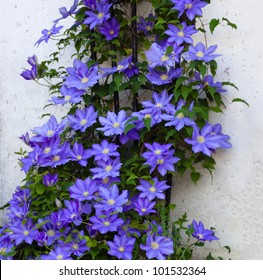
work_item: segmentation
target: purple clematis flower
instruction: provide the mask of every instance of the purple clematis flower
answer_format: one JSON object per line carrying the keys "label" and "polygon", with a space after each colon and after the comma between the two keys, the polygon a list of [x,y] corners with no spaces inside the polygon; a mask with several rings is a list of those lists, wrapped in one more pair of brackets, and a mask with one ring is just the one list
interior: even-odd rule
{"label": "purple clematis flower", "polygon": [[89,178],[88,178],[84,180],[84,181],[80,179],[77,179],[75,184],[70,187],[69,189],[70,197],[79,201],[85,201],[92,200],[96,198],[96,194],[98,190],[98,187],[95,181],[94,181]]}
{"label": "purple clematis flower", "polygon": [[185,11],[186,13],[186,15],[190,21],[194,20],[195,16],[202,16],[202,10],[200,10],[208,4],[209,3],[199,0],[171,0],[175,5],[173,9],[175,9],[179,11],[179,15],[177,16],[181,17],[182,16]]}
{"label": "purple clematis flower", "polygon": [[151,173],[152,173],[156,167],[161,175],[164,176],[167,172],[168,171],[175,171],[175,169],[174,164],[178,162],[180,158],[174,156],[174,149],[170,150],[168,149],[172,146],[170,144],[166,144],[162,145],[157,143],[153,143],[153,145],[147,144],[145,144],[149,151],[147,151],[141,155],[147,161],[143,164],[147,164],[151,167],[150,172]]}
{"label": "purple clematis flower", "polygon": [[[87,241],[85,239],[75,238],[76,239],[70,242],[64,244],[66,250],[67,250],[76,256],[80,257],[84,255],[83,254],[90,250],[90,248],[86,245]],[[84,233],[82,232],[79,234],[84,235]]]}
{"label": "purple clematis flower", "polygon": [[87,128],[92,126],[97,120],[98,113],[94,111],[94,107],[92,106],[89,107],[82,110],[77,109],[75,116],[69,115],[67,117],[70,126],[75,130],[79,130],[84,133]]}
{"label": "purple clematis flower", "polygon": [[96,26],[101,25],[102,23],[110,18],[110,9],[112,5],[107,3],[108,1],[101,2],[97,1],[96,2],[96,10],[94,11],[88,11],[84,13],[88,16],[83,23],[89,25],[91,30]]}
{"label": "purple clematis flower", "polygon": [[222,55],[215,54],[211,54],[216,50],[217,46],[216,45],[210,46],[207,50],[203,43],[199,42],[196,46],[189,46],[189,51],[184,54],[186,59],[191,60],[195,60],[208,62],[212,60]]}
{"label": "purple clematis flower", "polygon": [[75,142],[73,146],[73,149],[69,152],[70,160],[73,161],[78,161],[78,163],[82,166],[87,166],[87,159],[89,159],[91,157],[90,150],[84,150],[83,145],[76,142]]}
{"label": "purple clematis flower", "polygon": [[153,102],[149,100],[145,101],[142,102],[142,104],[145,108],[156,109],[160,110],[161,111],[165,111],[170,110],[169,108],[173,105],[169,103],[172,100],[173,96],[172,94],[168,95],[168,93],[166,89],[161,92],[162,93],[153,92],[152,96],[154,103]]}
{"label": "purple clematis flower", "polygon": [[213,126],[212,125],[208,123],[200,130],[199,129],[195,124],[194,127],[194,131],[193,129],[192,139],[186,138],[185,142],[192,145],[192,150],[196,153],[201,152],[207,156],[211,156],[212,152],[214,152],[215,149],[220,148],[230,148],[233,146],[227,141],[231,138],[230,137],[221,133],[221,129],[219,133],[218,131],[220,130],[213,130]]}
{"label": "purple clematis flower", "polygon": [[40,127],[37,127],[33,129],[32,128],[32,132],[37,135],[32,137],[31,140],[33,142],[44,142],[49,139],[53,137],[55,137],[59,135],[63,132],[65,127],[67,123],[67,121],[68,120],[64,119],[59,123],[57,121],[55,117],[55,116],[52,115],[48,121],[47,123]]}
{"label": "purple clematis flower", "polygon": [[62,26],[56,27],[56,24],[54,24],[52,28],[49,30],[45,29],[42,31],[42,35],[44,35],[34,44],[38,46],[40,45],[40,42],[41,44],[44,40],[47,43],[52,35],[55,35],[59,33],[59,31],[64,27]]}
{"label": "purple clematis flower", "polygon": [[28,244],[32,244],[33,242],[37,237],[38,231],[35,227],[32,220],[30,219],[29,219],[25,222],[27,223],[16,223],[10,227],[11,232],[10,237],[13,241],[14,239],[15,244],[18,245],[24,242]]}
{"label": "purple clematis flower", "polygon": [[172,53],[170,54],[166,54],[166,49],[161,47],[159,44],[155,43],[153,43],[150,48],[150,49],[146,51],[146,57],[149,63],[149,65],[152,69],[153,68],[157,66],[171,67],[175,67],[175,61]]}
{"label": "purple clematis flower", "polygon": [[140,185],[135,188],[141,191],[141,192],[139,195],[140,198],[145,198],[147,197],[150,201],[156,198],[161,199],[165,199],[165,194],[162,192],[170,188],[170,186],[166,185],[166,181],[159,181],[157,177],[156,177],[152,179],[152,182],[151,182],[144,180],[140,180]]}
{"label": "purple clematis flower", "polygon": [[155,85],[162,85],[166,84],[171,83],[173,79],[175,79],[181,76],[183,71],[182,68],[173,69],[172,67],[169,71],[160,71],[150,68],[148,68],[149,73],[146,76],[151,83]]}
{"label": "purple clematis flower", "polygon": [[64,19],[76,13],[77,5],[78,7],[79,0],[74,0],[74,2],[72,6],[71,6],[69,10],[68,11],[66,7],[63,7],[59,8],[59,11],[62,16],[62,17],[55,20],[54,19],[54,23],[56,23],[60,21],[62,19]]}
{"label": "purple clematis flower", "polygon": [[37,69],[37,58],[34,54],[32,57],[28,57],[28,58],[27,62],[31,65],[31,69],[30,70],[28,69],[25,70],[20,74],[24,79],[29,80],[34,80],[36,79],[38,74]]}
{"label": "purple clematis flower", "polygon": [[50,255],[41,255],[41,259],[44,260],[72,260],[72,258],[70,256],[71,252],[69,252],[68,248],[64,246],[57,246],[48,254]]}
{"label": "purple clematis flower", "polygon": [[161,260],[165,260],[166,256],[171,255],[174,251],[174,246],[172,240],[166,237],[162,236],[153,235],[153,236],[149,234],[147,237],[146,241],[146,245],[141,244],[140,247],[142,250],[146,251],[146,256],[150,259],[157,258],[155,259]]}
{"label": "purple clematis flower", "polygon": [[112,157],[116,157],[120,156],[119,152],[117,151],[118,145],[111,143],[109,143],[106,139],[102,140],[101,144],[94,144],[92,145],[92,149],[90,150],[90,154],[93,156],[95,156],[95,161],[100,160],[106,161]]}
{"label": "purple clematis flower", "polygon": [[99,32],[105,36],[108,41],[112,40],[118,36],[120,29],[120,25],[115,17],[114,17],[109,20],[104,22],[99,28]]}
{"label": "purple clematis flower", "polygon": [[64,85],[60,88],[60,92],[62,96],[54,97],[53,96],[51,100],[48,101],[55,103],[53,104],[61,104],[63,105],[69,102],[74,104],[78,103],[82,101],[82,97],[85,93],[85,90],[79,90],[75,88],[69,88]]}
{"label": "purple clematis flower", "polygon": [[129,71],[129,67],[132,65],[133,66],[132,60],[132,56],[131,55],[127,57],[125,57],[120,61],[117,64],[117,66],[110,68],[102,68],[102,69],[104,72],[104,74],[102,75],[106,76],[117,72],[120,73],[124,72]]}
{"label": "purple clematis flower", "polygon": [[138,26],[137,28],[139,32],[143,32],[145,35],[149,35],[149,34],[152,30],[154,26],[155,17],[154,17],[152,13],[150,13],[148,17],[145,20],[143,17],[139,17],[139,21]]}
{"label": "purple clematis flower", "polygon": [[141,110],[142,111],[132,113],[132,117],[136,117],[139,119],[133,122],[136,124],[136,129],[140,130],[141,129],[146,126],[144,122],[148,119],[152,120],[151,121],[150,127],[152,127],[156,124],[160,123],[162,121],[161,116],[161,111],[156,108],[148,108]]}
{"label": "purple clematis flower", "polygon": [[72,87],[76,88],[80,90],[85,90],[94,85],[95,85],[102,76],[102,75],[98,74],[99,69],[97,65],[94,65],[90,67],[88,67],[86,63],[82,62],[81,60],[75,59],[73,63],[74,67],[70,67],[66,68],[67,72],[68,72],[69,76],[64,76],[65,82],[64,80],[64,85],[70,88]]}
{"label": "purple clematis flower", "polygon": [[143,216],[147,215],[151,213],[156,213],[156,210],[153,209],[156,203],[157,202],[151,202],[147,197],[143,198],[138,197],[137,199],[133,201],[134,210],[138,212],[139,216]]}
{"label": "purple clematis flower", "polygon": [[202,84],[200,84],[200,89],[205,89],[207,87],[211,87],[216,88],[216,92],[221,93],[227,92],[227,90],[222,88],[223,86],[221,82],[214,82],[213,77],[212,75],[206,75],[202,80],[200,73],[196,72],[195,75],[195,79],[198,81],[202,82]]}
{"label": "purple clematis flower", "polygon": [[63,218],[65,221],[65,223],[69,223],[73,222],[76,226],[79,226],[82,222],[82,218],[81,216],[83,213],[82,205],[80,201],[76,200],[65,200],[64,203],[66,207],[66,208],[63,209]]}
{"label": "purple clematis flower", "polygon": [[108,177],[117,177],[120,175],[120,171],[119,171],[122,164],[119,158],[113,159],[115,160],[110,159],[105,162],[101,160],[98,160],[97,163],[98,167],[92,168],[90,170],[93,174],[93,179],[99,178],[104,179]]}
{"label": "purple clematis flower", "polygon": [[99,194],[101,199],[98,203],[94,205],[94,208],[101,211],[107,211],[111,210],[113,212],[120,212],[124,211],[122,206],[128,201],[127,197],[128,195],[128,191],[126,190],[123,191],[122,194],[119,194],[119,190],[117,186],[118,185],[113,184],[108,190],[108,188],[100,187],[99,190]]}
{"label": "purple clematis flower", "polygon": [[215,234],[214,231],[207,229],[205,229],[203,223],[200,221],[198,224],[194,219],[191,225],[188,227],[192,227],[194,231],[192,234],[192,236],[200,241],[208,241],[210,242],[214,240],[220,240],[213,234]]}
{"label": "purple clematis flower", "polygon": [[[186,105],[186,102],[182,99],[180,99],[177,104],[177,107],[171,106],[169,108],[169,112],[168,114],[164,114],[161,116],[163,120],[165,120],[166,121],[165,126],[174,126],[177,131],[179,131],[185,126],[193,126],[195,123],[191,118],[187,117],[181,112],[177,114],[177,111],[181,109],[182,107]],[[193,106],[190,106],[190,112],[192,108],[191,107]]]}
{"label": "purple clematis flower", "polygon": [[129,237],[125,234],[121,235],[115,235],[114,237],[114,241],[108,241],[107,243],[110,248],[110,249],[108,252],[108,254],[116,257],[119,259],[130,260],[132,259],[132,253],[136,239],[131,237]]}
{"label": "purple clematis flower", "polygon": [[117,231],[118,227],[119,227],[124,224],[124,220],[120,218],[119,219],[117,214],[112,214],[112,211],[107,212],[103,212],[97,211],[96,214],[96,216],[93,216],[89,218],[89,221],[92,222],[92,226],[91,229],[96,230],[97,230],[102,234],[104,234],[108,232],[113,232]]}
{"label": "purple clematis flower", "polygon": [[125,124],[127,120],[126,112],[123,110],[121,110],[117,115],[113,112],[108,112],[107,114],[107,118],[101,116],[100,118],[99,116],[99,121],[103,127],[101,128],[97,128],[97,130],[103,131],[106,136],[119,135],[123,134],[124,130]]}
{"label": "purple clematis flower", "polygon": [[170,24],[168,24],[168,28],[170,28],[164,33],[167,34],[169,36],[168,41],[168,43],[175,43],[178,45],[180,45],[184,43],[184,42],[188,44],[193,44],[193,42],[192,35],[198,32],[198,30],[196,30],[194,25],[187,26],[185,22],[182,22],[181,24],[181,28],[180,28],[177,26]]}
{"label": "purple clematis flower", "polygon": [[54,186],[58,181],[58,174],[55,174],[53,175],[49,173],[43,176],[43,184],[48,187]]}

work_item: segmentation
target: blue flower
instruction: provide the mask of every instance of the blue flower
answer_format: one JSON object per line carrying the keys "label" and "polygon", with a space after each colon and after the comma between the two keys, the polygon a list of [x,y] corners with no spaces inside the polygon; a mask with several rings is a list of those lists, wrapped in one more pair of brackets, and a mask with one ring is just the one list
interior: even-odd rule
{"label": "blue flower", "polygon": [[166,32],[165,30],[165,34],[169,35],[168,42],[169,43],[174,43],[174,42],[178,45],[180,45],[184,43],[184,42],[188,44],[193,44],[193,42],[192,35],[198,32],[198,30],[196,30],[194,25],[187,26],[185,22],[182,22],[181,24],[181,28],[171,24],[168,24],[168,28],[169,28]]}
{"label": "blue flower", "polygon": [[217,46],[216,45],[210,46],[207,50],[203,43],[199,42],[196,46],[189,46],[189,51],[184,54],[186,59],[191,60],[195,60],[209,62],[220,56],[222,55],[215,54],[211,54],[216,50]]}
{"label": "blue flower", "polygon": [[44,185],[50,187],[54,185],[58,182],[58,174],[55,174],[53,175],[49,173],[43,176],[43,181]]}
{"label": "blue flower", "polygon": [[108,112],[107,114],[107,118],[101,116],[100,118],[99,116],[99,121],[103,127],[99,128],[96,129],[102,131],[103,131],[106,136],[119,135],[123,134],[126,121],[127,121],[127,117],[125,111],[123,110],[121,110],[117,115],[113,112]]}
{"label": "blue flower", "polygon": [[148,69],[149,73],[147,74],[146,75],[147,78],[152,84],[157,85],[162,85],[170,83],[174,80],[173,79],[180,77],[182,74],[182,68],[172,69],[171,69],[168,71],[159,71],[149,67]]}
{"label": "blue flower", "polygon": [[96,197],[95,195],[98,190],[98,187],[95,181],[91,180],[90,178],[86,178],[84,181],[80,179],[77,179],[75,184],[70,187],[69,189],[70,197],[75,199],[79,201],[86,201],[95,199]]}
{"label": "blue flower", "polygon": [[69,125],[75,130],[80,130],[81,132],[85,132],[86,129],[96,123],[97,119],[98,113],[94,111],[94,107],[92,106],[89,107],[82,110],[78,109],[75,114],[75,116],[72,115],[68,115],[67,118],[69,121]]}
{"label": "blue flower", "polygon": [[105,1],[104,3],[102,2],[97,1],[95,5],[96,5],[96,10],[94,11],[88,11],[84,13],[88,16],[83,23],[89,25],[91,30],[96,26],[101,25],[102,23],[110,18],[110,8],[112,5],[113,4],[109,4]]}
{"label": "blue flower", "polygon": [[114,237],[114,241],[108,241],[107,243],[110,248],[110,249],[108,252],[109,255],[115,256],[119,259],[130,260],[132,259],[132,253],[136,239],[131,237],[129,237],[125,234],[121,235],[115,235]]}
{"label": "blue flower", "polygon": [[102,77],[98,72],[98,66],[94,65],[90,67],[88,67],[86,63],[82,62],[81,60],[75,59],[73,63],[74,67],[70,67],[66,68],[67,72],[68,72],[69,76],[64,76],[65,82],[64,80],[64,85],[70,88],[74,87],[80,90],[86,90],[96,84],[101,77]]}
{"label": "blue flower", "polygon": [[147,197],[143,198],[138,197],[137,199],[133,201],[134,210],[138,212],[139,216],[143,216],[147,215],[151,213],[156,213],[156,210],[153,209],[156,203],[157,202],[151,202]]}
{"label": "blue flower", "polygon": [[78,163],[82,166],[87,166],[87,159],[89,159],[91,157],[90,150],[84,150],[83,145],[80,143],[75,142],[73,146],[73,149],[69,152],[70,160],[73,161],[78,161]]}
{"label": "blue flower", "polygon": [[218,238],[214,235],[214,231],[207,229],[205,229],[203,224],[200,220],[198,224],[194,219],[191,226],[190,224],[190,227],[192,227],[194,231],[192,234],[192,236],[200,241],[208,241],[210,242],[214,240],[219,240],[219,238]]}
{"label": "blue flower", "polygon": [[63,105],[69,102],[74,104],[78,103],[82,101],[82,97],[85,92],[85,90],[79,90],[75,88],[69,88],[64,85],[60,88],[60,92],[62,96],[52,97],[52,99],[48,101],[55,103],[53,104],[61,104]]}
{"label": "blue flower", "polygon": [[146,198],[146,197],[150,200],[152,200],[156,198],[163,199],[165,199],[165,194],[163,194],[163,191],[168,189],[171,187],[167,185],[166,186],[166,181],[159,181],[157,177],[154,177],[151,182],[144,180],[141,179],[140,182],[141,185],[140,185],[135,188],[141,191],[141,192],[139,195],[140,198]]}
{"label": "blue flower", "polygon": [[120,25],[115,17],[113,17],[113,18],[109,20],[104,22],[99,28],[99,32],[105,36],[108,41],[112,40],[118,36],[120,29]]}
{"label": "blue flower", "polygon": [[148,234],[146,241],[146,245],[142,244],[141,243],[140,248],[145,251],[146,251],[146,256],[150,259],[154,259],[162,260],[166,259],[167,256],[172,254],[174,252],[173,243],[169,238],[163,236],[153,235]]}
{"label": "blue flower", "polygon": [[118,227],[120,227],[122,224],[123,226],[124,220],[120,218],[119,219],[117,214],[112,214],[112,211],[107,212],[103,212],[97,211],[96,214],[96,216],[93,216],[89,218],[89,221],[92,222],[92,227],[90,227],[94,230],[98,230],[101,234],[104,234],[108,232],[113,232],[117,231]]}
{"label": "blue flower", "polygon": [[55,23],[50,30],[45,29],[42,31],[42,35],[44,35],[34,44],[38,46],[40,46],[38,45],[44,41],[47,43],[52,35],[58,34],[59,32],[63,27],[63,26],[56,27],[56,23]]}
{"label": "blue flower", "polygon": [[108,177],[117,177],[121,174],[120,173],[119,171],[122,164],[119,158],[113,159],[115,160],[110,159],[105,162],[101,160],[98,160],[97,163],[98,167],[92,168],[90,170],[93,174],[93,179],[99,178],[104,179]]}
{"label": "blue flower", "polygon": [[44,260],[72,260],[72,258],[70,256],[71,252],[69,252],[68,247],[64,246],[57,246],[48,254],[50,255],[41,255],[41,259]]}
{"label": "blue flower", "polygon": [[92,149],[90,150],[90,154],[93,156],[95,156],[95,160],[101,160],[106,161],[112,157],[116,157],[120,156],[119,152],[117,151],[118,145],[111,143],[109,143],[106,139],[102,140],[101,144],[94,144],[92,145]]}
{"label": "blue flower", "polygon": [[104,187],[100,187],[99,190],[99,196],[100,200],[93,206],[98,210],[103,211],[107,211],[111,210],[113,212],[120,212],[124,211],[122,206],[128,201],[127,196],[128,196],[128,192],[129,191],[125,190],[121,193],[123,194],[119,194],[119,190],[116,184],[114,184],[108,189]]}

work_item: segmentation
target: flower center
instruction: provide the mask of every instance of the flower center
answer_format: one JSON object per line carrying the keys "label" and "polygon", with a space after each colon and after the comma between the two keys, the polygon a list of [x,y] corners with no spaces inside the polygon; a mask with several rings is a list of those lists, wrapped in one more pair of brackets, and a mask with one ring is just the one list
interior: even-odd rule
{"label": "flower center", "polygon": [[109,226],[111,224],[107,221],[106,220],[103,224],[106,226]]}
{"label": "flower center", "polygon": [[84,193],[83,191],[83,196],[86,197],[90,194],[88,193],[90,192],[86,191]]}
{"label": "flower center", "polygon": [[180,37],[184,37],[184,32],[182,31],[180,31],[176,34]]}
{"label": "flower center", "polygon": [[47,154],[51,152],[51,148],[50,147],[46,147],[44,150],[44,154]]}
{"label": "flower center", "polygon": [[50,30],[49,32],[48,30],[47,35],[50,36],[52,32]]}
{"label": "flower center", "polygon": [[145,27],[147,31],[151,31],[151,29],[152,29],[150,25],[148,25]]}
{"label": "flower center", "polygon": [[156,189],[153,185],[153,187],[150,187],[149,189],[151,193],[156,193]]}
{"label": "flower center", "polygon": [[79,248],[78,244],[75,244],[75,242],[72,246],[73,249],[75,250],[79,249]]}
{"label": "flower center", "polygon": [[114,30],[110,30],[109,34],[110,33],[112,36],[114,34]]}
{"label": "flower center", "polygon": [[120,252],[124,252],[124,247],[120,246],[122,247],[118,247],[120,248],[118,249]]}
{"label": "flower center", "polygon": [[22,233],[26,236],[30,235],[29,234],[29,231],[27,230],[26,230]]}
{"label": "flower center", "polygon": [[159,247],[158,243],[156,242],[152,242],[151,245],[152,249],[158,249]]}
{"label": "flower center", "polygon": [[108,148],[104,148],[106,149],[103,149],[102,153],[104,154],[108,154],[109,153],[109,149]]}
{"label": "flower center", "polygon": [[81,154],[80,156],[79,154],[77,157],[78,160],[81,160],[82,158]]}
{"label": "flower center", "polygon": [[47,133],[48,138],[49,137],[53,135],[54,133],[54,131],[52,130],[48,130]]}
{"label": "flower center", "polygon": [[112,166],[110,165],[108,165],[105,167],[105,171],[110,172],[112,170]]}
{"label": "flower center", "polygon": [[196,56],[201,58],[204,57],[204,53],[202,51],[198,51],[196,54]]}
{"label": "flower center", "polygon": [[120,127],[120,123],[118,122],[114,122],[113,125],[114,128],[119,128]]}
{"label": "flower center", "polygon": [[155,107],[157,107],[161,108],[162,107],[162,103],[156,103]]}
{"label": "flower center", "polygon": [[199,239],[203,239],[205,237],[200,233],[198,234],[197,235]]}
{"label": "flower center", "polygon": [[158,159],[157,162],[157,164],[162,165],[160,164],[164,164],[164,160],[162,159]]}
{"label": "flower center", "polygon": [[161,57],[161,61],[164,62],[165,62],[170,58],[168,56],[164,55]]}
{"label": "flower center", "polygon": [[53,157],[52,160],[54,162],[56,162],[60,160],[60,156],[57,155]]}
{"label": "flower center", "polygon": [[104,13],[100,13],[96,16],[100,19],[104,16]]}
{"label": "flower center", "polygon": [[148,210],[146,208],[142,208],[141,211],[142,212],[144,213]]}
{"label": "flower center", "polygon": [[82,83],[86,83],[90,80],[86,77],[83,77],[81,80]]}
{"label": "flower center", "polygon": [[64,98],[65,101],[69,101],[71,98],[72,97],[68,95],[67,94]]}
{"label": "flower center", "polygon": [[183,119],[184,118],[184,114],[183,113],[179,113],[177,116],[178,119]]}
{"label": "flower center", "polygon": [[55,234],[54,230],[49,230],[48,229],[47,234],[49,237],[53,237]]}
{"label": "flower center", "polygon": [[164,74],[163,73],[160,77],[160,79],[164,81],[167,80],[168,80],[168,75]]}
{"label": "flower center", "polygon": [[107,202],[109,203],[107,204],[111,206],[115,204],[115,200],[111,199],[110,198]]}
{"label": "flower center", "polygon": [[145,114],[144,118],[147,119],[147,118],[151,118],[151,114]]}
{"label": "flower center", "polygon": [[197,141],[202,144],[203,143],[205,142],[205,138],[203,136],[199,136],[198,138],[197,136]]}
{"label": "flower center", "polygon": [[109,183],[109,177],[107,177],[103,179],[103,183],[105,184]]}
{"label": "flower center", "polygon": [[121,70],[125,67],[122,65],[118,65],[117,68],[117,70]]}
{"label": "flower center", "polygon": [[60,255],[57,255],[56,259],[58,260],[62,260],[63,259],[63,255],[59,254]]}
{"label": "flower center", "polygon": [[160,155],[161,154],[161,150],[157,149],[157,151],[156,149],[154,153],[157,155]]}
{"label": "flower center", "polygon": [[193,6],[193,4],[189,3],[191,4],[185,4],[185,9],[191,9]]}
{"label": "flower center", "polygon": [[82,119],[80,123],[81,125],[85,125],[87,122],[87,120],[86,119]]}

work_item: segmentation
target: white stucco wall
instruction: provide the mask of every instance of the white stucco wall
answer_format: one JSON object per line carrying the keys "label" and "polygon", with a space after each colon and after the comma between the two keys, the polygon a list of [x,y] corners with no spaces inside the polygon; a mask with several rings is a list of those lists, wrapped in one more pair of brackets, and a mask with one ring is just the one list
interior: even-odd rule
{"label": "white stucco wall", "polygon": [[[252,5],[248,5],[246,0],[213,0],[211,5],[204,9],[206,19],[227,17],[238,25],[238,31],[227,28],[219,27],[215,32],[213,38],[208,38],[209,44],[219,44],[218,53],[222,53],[223,57],[218,59],[219,68],[218,80],[232,80],[240,89],[238,96],[247,100],[250,104],[250,108],[238,103],[229,104],[228,100],[236,97],[236,91],[230,87],[226,98],[227,109],[224,115],[214,117],[214,122],[222,122],[224,126],[224,133],[229,134],[234,149],[217,152],[215,157],[217,164],[212,180],[207,173],[203,172],[204,176],[197,185],[193,185],[187,177],[174,179],[173,202],[177,204],[176,216],[188,211],[189,219],[202,220],[205,224],[216,227],[221,246],[228,245],[232,248],[231,259],[263,259],[263,150],[261,146],[263,139],[263,130],[262,109],[263,103],[261,78],[263,70],[261,53],[263,42],[263,34],[261,30],[263,19],[260,8],[263,1],[254,0]],[[44,122],[39,118],[43,113],[42,109],[46,104],[48,97],[47,89],[22,79],[19,75],[26,65],[26,57],[36,54],[40,61],[48,55],[54,47],[53,42],[47,44],[41,44],[39,48],[33,46],[36,40],[40,37],[42,29],[51,27],[51,21],[59,17],[58,8],[62,6],[71,4],[72,0],[43,0],[5,1],[1,0],[0,23],[1,36],[0,41],[0,149],[0,201],[1,205],[9,200],[13,191],[23,178],[25,174],[19,172],[17,157],[14,153],[23,145],[17,137]],[[208,251],[212,248],[216,255],[223,255],[222,251],[217,249],[219,244],[215,243],[207,245]],[[55,113],[58,109],[50,107],[43,112]]]}

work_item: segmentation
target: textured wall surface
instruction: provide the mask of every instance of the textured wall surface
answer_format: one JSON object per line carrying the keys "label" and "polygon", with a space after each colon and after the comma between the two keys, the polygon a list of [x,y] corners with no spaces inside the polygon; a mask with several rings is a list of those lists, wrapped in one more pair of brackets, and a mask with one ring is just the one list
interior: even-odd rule
{"label": "textured wall surface", "polygon": [[[227,108],[223,116],[212,116],[213,123],[222,122],[224,127],[224,133],[230,135],[233,146],[231,150],[218,151],[215,156],[217,166],[212,178],[204,171],[203,176],[196,186],[191,183],[187,175],[182,178],[174,178],[173,202],[177,204],[175,215],[179,216],[185,212],[189,212],[189,219],[202,220],[206,225],[216,227],[220,243],[208,244],[207,252],[212,249],[215,255],[223,255],[223,251],[218,249],[221,246],[229,245],[232,249],[230,257],[234,259],[263,259],[263,160],[263,150],[261,146],[263,139],[263,120],[262,116],[263,98],[262,77],[263,67],[262,54],[263,35],[261,28],[263,21],[260,8],[263,1],[254,0],[252,5],[247,5],[247,0],[213,0],[211,5],[204,10],[206,24],[210,18],[227,17],[238,25],[239,30],[235,31],[228,27],[219,27],[215,32],[213,37],[208,36],[208,44],[219,44],[217,52],[224,55],[218,59],[219,68],[218,80],[232,81],[240,88],[239,97],[246,99],[250,104],[250,108],[240,103],[230,104],[230,100],[236,96],[236,91],[230,87],[225,100]],[[19,172],[17,157],[14,153],[23,145],[17,137],[34,127],[42,124],[46,120],[41,120],[40,116],[44,113],[60,113],[58,109],[49,107],[42,111],[48,99],[47,89],[22,79],[19,75],[26,65],[26,58],[34,54],[38,56],[40,61],[46,57],[54,47],[54,43],[40,45],[38,49],[33,46],[36,40],[40,37],[42,29],[51,27],[51,21],[59,17],[58,8],[62,6],[71,4],[72,0],[31,0],[19,1],[1,1],[0,24],[1,37],[0,42],[0,107],[0,197],[1,205],[9,200],[13,191],[23,178],[24,174]],[[195,255],[200,259],[205,253]]]}

